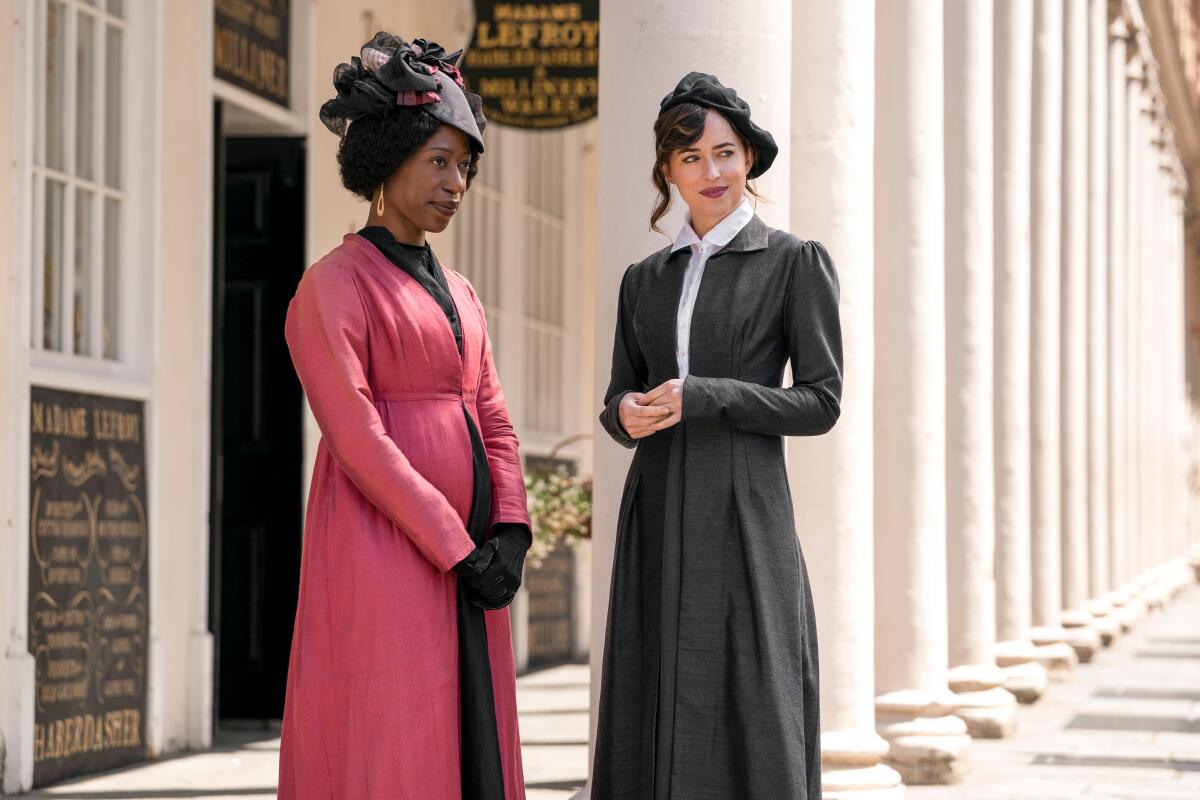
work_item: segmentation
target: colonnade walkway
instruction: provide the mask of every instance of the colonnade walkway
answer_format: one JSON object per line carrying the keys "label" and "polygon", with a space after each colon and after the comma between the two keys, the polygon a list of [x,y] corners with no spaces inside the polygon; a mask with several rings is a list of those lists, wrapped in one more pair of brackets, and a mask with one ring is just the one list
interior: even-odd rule
{"label": "colonnade walkway", "polygon": [[[1200,586],[1193,583],[1086,664],[1080,664],[1065,681],[1055,682],[1037,703],[1020,707],[1017,734],[1010,739],[974,740],[968,779],[956,786],[908,786],[907,800],[1179,800],[1200,798]],[[240,729],[224,732],[212,751],[178,757],[44,789],[29,796],[65,800],[173,800],[180,798],[255,800],[274,797],[279,744],[276,733]],[[517,682],[529,800],[569,800],[587,779],[588,666],[567,665],[526,675]]]}
{"label": "colonnade walkway", "polygon": [[908,786],[906,800],[1195,800],[1200,797],[1200,586],[1193,584],[1167,603],[1163,610],[1151,613],[1087,664],[1080,664],[1065,681],[1051,683],[1050,689],[1036,704],[1019,707],[1016,736],[1009,739],[975,739],[972,745],[972,766],[966,782],[953,786]]}

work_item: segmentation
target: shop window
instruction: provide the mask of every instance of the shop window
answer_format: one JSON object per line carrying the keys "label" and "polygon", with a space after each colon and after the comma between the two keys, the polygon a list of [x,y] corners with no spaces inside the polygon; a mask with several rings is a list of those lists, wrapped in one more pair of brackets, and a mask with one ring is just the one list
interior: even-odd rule
{"label": "shop window", "polygon": [[128,27],[121,0],[33,0],[33,109],[32,218],[33,268],[30,343],[35,350],[55,351],[84,358],[119,360],[122,346],[118,333],[122,282],[122,219],[127,205],[122,147],[128,119],[122,99]]}

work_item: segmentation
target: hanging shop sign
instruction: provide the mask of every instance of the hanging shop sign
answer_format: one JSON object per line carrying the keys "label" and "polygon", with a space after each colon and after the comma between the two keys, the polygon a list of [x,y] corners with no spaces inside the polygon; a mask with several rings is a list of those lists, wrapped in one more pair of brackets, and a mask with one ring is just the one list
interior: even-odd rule
{"label": "hanging shop sign", "polygon": [[34,387],[31,396],[29,578],[29,648],[35,661],[34,782],[38,785],[147,758],[145,730],[148,623],[148,547],[144,421],[142,402]]}
{"label": "hanging shop sign", "polygon": [[572,2],[509,3],[492,0],[475,0],[476,20],[472,41],[462,63],[470,89],[481,95],[488,121],[518,128],[546,130],[568,127],[593,118],[597,112],[599,45],[599,0]]}
{"label": "hanging shop sign", "polygon": [[215,76],[252,92],[268,100],[286,107],[289,103],[289,22],[290,0],[214,0],[214,64]]}

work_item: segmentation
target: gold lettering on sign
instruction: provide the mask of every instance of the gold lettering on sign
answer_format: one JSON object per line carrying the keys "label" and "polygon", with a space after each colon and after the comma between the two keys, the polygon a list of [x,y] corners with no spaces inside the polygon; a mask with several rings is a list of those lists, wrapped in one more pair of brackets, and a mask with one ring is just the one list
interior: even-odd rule
{"label": "gold lettering on sign", "polygon": [[464,62],[466,73],[483,99],[485,112],[492,121],[529,129],[548,129],[565,127],[592,118],[597,111],[599,44],[598,3],[543,2],[539,3],[500,3],[490,7],[490,16],[486,4],[480,5],[472,42]]}
{"label": "gold lettering on sign", "polygon": [[288,42],[288,2],[284,0],[216,0],[214,4],[214,65],[217,75],[282,105],[287,105],[289,85]]}
{"label": "gold lettering on sign", "polygon": [[[33,387],[31,402],[29,553],[29,651],[35,663],[34,708],[34,781],[45,782],[122,764],[146,755],[141,731],[144,721],[147,608],[145,563],[148,545],[145,502],[144,414],[140,403]],[[252,11],[259,8],[258,0],[249,0]]]}
{"label": "gold lettering on sign", "polygon": [[141,747],[141,712],[136,709],[107,711],[104,715],[82,714],[43,724],[35,724],[34,737],[34,762],[39,763],[51,759],[61,759],[96,751]]}
{"label": "gold lettering on sign", "polygon": [[87,409],[82,407],[65,408],[57,404],[47,404],[35,401],[32,404],[32,433],[82,439],[89,438]]}
{"label": "gold lettering on sign", "polygon": [[110,409],[93,409],[93,417],[96,439],[123,442],[140,442],[140,415],[135,413],[123,412]]}

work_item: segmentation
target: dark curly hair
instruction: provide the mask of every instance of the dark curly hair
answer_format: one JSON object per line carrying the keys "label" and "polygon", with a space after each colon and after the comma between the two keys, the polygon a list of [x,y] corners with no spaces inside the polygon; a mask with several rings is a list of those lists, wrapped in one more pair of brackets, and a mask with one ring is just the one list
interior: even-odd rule
{"label": "dark curly hair", "polygon": [[[374,198],[376,190],[412,155],[433,136],[443,123],[419,108],[399,106],[382,116],[366,116],[352,122],[340,143],[337,156],[343,187],[369,202]],[[472,157],[466,180],[468,188],[478,171],[478,161],[481,155],[477,144],[471,139]]]}

